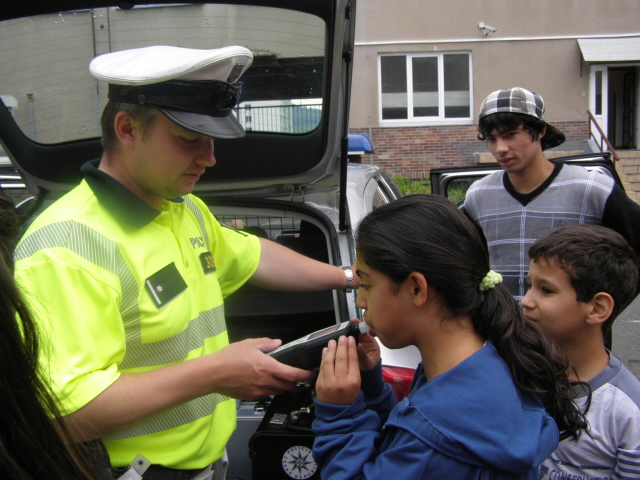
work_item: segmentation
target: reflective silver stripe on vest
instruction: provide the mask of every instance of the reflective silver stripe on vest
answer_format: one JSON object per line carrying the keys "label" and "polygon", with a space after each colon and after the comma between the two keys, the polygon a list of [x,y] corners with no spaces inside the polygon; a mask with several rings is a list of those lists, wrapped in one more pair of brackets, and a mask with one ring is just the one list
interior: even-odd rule
{"label": "reflective silver stripe on vest", "polygon": [[204,218],[202,212],[195,203],[191,197],[185,195],[185,204],[194,216],[198,224],[202,234],[207,249],[211,248],[210,247],[207,230],[205,225]]}
{"label": "reflective silver stripe on vest", "polygon": [[189,351],[203,346],[204,339],[213,337],[227,330],[224,317],[224,307],[221,305],[210,310],[201,313],[197,318],[192,320],[186,329],[171,337],[160,341],[141,344],[139,337],[130,343],[127,339],[127,349],[125,357],[119,366],[122,369],[156,366],[177,362],[186,358]]}
{"label": "reflective silver stripe on vest", "polygon": [[214,393],[194,399],[152,417],[134,426],[104,438],[106,440],[120,440],[159,432],[189,423],[197,419],[205,417],[212,414],[218,404],[223,402],[229,400],[229,397]]}
{"label": "reflective silver stripe on vest", "polygon": [[[120,311],[125,330],[126,352],[123,361],[118,365],[119,369],[160,366],[185,359],[189,351],[202,346],[205,339],[216,336],[226,331],[223,305],[200,313],[198,317],[190,322],[186,329],[170,338],[145,344],[141,344],[140,315],[138,302],[139,288],[131,271],[121,255],[117,243],[85,225],[72,221],[65,221],[47,225],[30,234],[22,240],[14,255],[16,261],[30,257],[39,250],[53,248],[64,248],[78,255],[96,266],[105,270],[120,279],[122,299]],[[166,411],[117,434],[109,439],[121,439],[163,431],[181,425],[189,423],[212,413],[216,405],[229,398],[215,393],[189,401]]]}
{"label": "reflective silver stripe on vest", "polygon": [[135,279],[120,252],[116,243],[85,225],[72,221],[66,221],[46,225],[24,238],[17,248],[14,256],[16,262],[31,256],[41,249],[58,248],[64,248],[78,255],[93,264],[105,270],[120,279],[122,300],[119,308],[125,330],[126,342],[140,340],[139,309],[137,301],[139,291]]}

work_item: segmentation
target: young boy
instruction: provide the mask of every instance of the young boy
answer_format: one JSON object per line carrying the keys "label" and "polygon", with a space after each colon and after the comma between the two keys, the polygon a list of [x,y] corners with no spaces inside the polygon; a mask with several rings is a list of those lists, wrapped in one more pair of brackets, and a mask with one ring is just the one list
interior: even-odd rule
{"label": "young boy", "polygon": [[566,440],[561,442],[556,450],[540,467],[540,479],[640,479],[640,381],[612,354],[604,346],[604,342],[611,334],[612,323],[618,315],[633,299],[638,278],[638,259],[633,250],[619,234],[605,227],[584,224],[554,228],[544,233],[529,250],[530,266],[528,277],[529,289],[521,302],[526,318],[537,325],[549,339],[555,342],[570,364],[567,374],[571,380],[589,383],[592,391],[591,403],[588,407],[586,386],[577,385],[577,404],[588,409],[589,430],[578,441]]}

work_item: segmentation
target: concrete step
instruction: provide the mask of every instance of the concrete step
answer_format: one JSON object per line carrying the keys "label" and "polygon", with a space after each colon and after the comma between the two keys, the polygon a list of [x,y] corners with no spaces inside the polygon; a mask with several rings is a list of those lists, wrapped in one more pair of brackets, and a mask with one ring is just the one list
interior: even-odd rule
{"label": "concrete step", "polygon": [[632,200],[637,203],[640,204],[640,192],[638,191],[632,191],[628,189],[625,186],[627,196]]}
{"label": "concrete step", "polygon": [[621,158],[636,157],[640,157],[640,150],[616,150],[617,155]]}
{"label": "concrete step", "polygon": [[628,197],[640,205],[640,150],[619,150],[615,151],[620,159],[616,164],[616,169],[622,181]]}
{"label": "concrete step", "polygon": [[634,184],[640,187],[640,172],[635,172],[633,173],[627,173],[619,176],[624,183]]}
{"label": "concrete step", "polygon": [[634,175],[638,173],[640,173],[640,162],[638,166],[628,166],[624,167],[616,166],[616,170],[617,172],[620,176],[625,175]]}
{"label": "concrete step", "polygon": [[628,174],[620,175],[622,181],[626,192],[629,197],[636,202],[640,204],[640,173],[634,173],[632,174]]}
{"label": "concrete step", "polygon": [[616,167],[621,166],[632,166],[640,164],[640,155],[639,155],[635,157],[628,156],[630,157],[624,157],[619,159],[616,163]]}

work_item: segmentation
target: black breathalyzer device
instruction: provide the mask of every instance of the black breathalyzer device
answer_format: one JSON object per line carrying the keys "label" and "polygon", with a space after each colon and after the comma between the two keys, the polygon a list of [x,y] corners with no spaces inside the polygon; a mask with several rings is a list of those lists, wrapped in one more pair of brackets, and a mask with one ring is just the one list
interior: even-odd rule
{"label": "black breathalyzer device", "polygon": [[368,325],[364,322],[358,323],[347,321],[309,334],[298,339],[283,345],[278,348],[266,353],[282,363],[295,367],[307,370],[312,370],[320,367],[323,348],[327,346],[328,342],[332,339],[337,341],[340,336],[354,336],[357,343],[360,333],[368,333],[369,329]]}

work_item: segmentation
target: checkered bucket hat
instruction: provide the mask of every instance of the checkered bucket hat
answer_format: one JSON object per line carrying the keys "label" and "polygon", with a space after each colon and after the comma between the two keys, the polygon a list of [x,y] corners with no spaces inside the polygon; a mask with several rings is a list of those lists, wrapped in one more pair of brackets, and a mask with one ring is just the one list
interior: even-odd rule
{"label": "checkered bucket hat", "polygon": [[565,135],[558,129],[544,120],[544,102],[541,96],[537,94],[520,87],[509,88],[496,91],[487,96],[481,104],[479,118],[498,113],[508,112],[529,115],[537,118],[543,122],[546,126],[546,133],[541,141],[542,149],[544,150],[561,145],[566,139]]}

